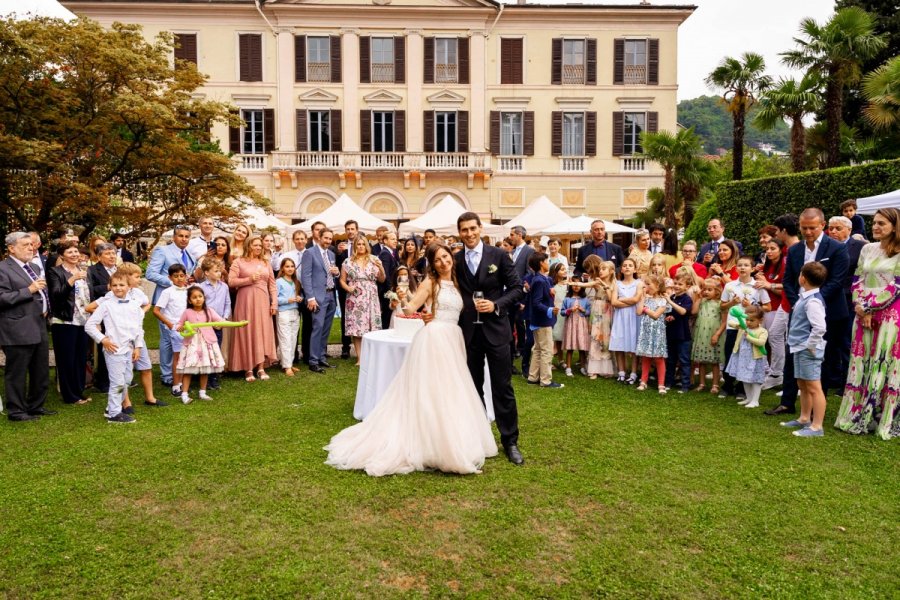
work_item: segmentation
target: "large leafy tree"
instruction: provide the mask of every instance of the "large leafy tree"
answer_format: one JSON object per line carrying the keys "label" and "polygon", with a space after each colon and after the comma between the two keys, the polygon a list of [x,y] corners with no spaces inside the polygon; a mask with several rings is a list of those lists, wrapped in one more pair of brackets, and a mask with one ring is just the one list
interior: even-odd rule
{"label": "large leafy tree", "polygon": [[778,84],[765,92],[760,100],[759,109],[754,118],[754,123],[762,129],[772,129],[785,118],[791,120],[791,150],[792,168],[794,172],[806,171],[805,127],[803,121],[804,117],[820,109],[822,104],[819,78],[814,74],[808,74],[798,81],[794,79],[781,79]]}
{"label": "large leafy tree", "polygon": [[667,131],[652,133],[645,132],[641,134],[642,155],[658,163],[663,169],[665,173],[662,203],[665,226],[669,228],[679,227],[675,209],[679,203],[685,205],[685,198],[689,202],[697,198],[701,184],[700,159],[702,144],[700,139],[692,129],[682,129],[673,134]]}
{"label": "large leafy tree", "polygon": [[193,219],[202,213],[213,213],[225,218],[237,216],[233,200],[241,196],[261,200],[244,179],[234,172],[231,160],[208,138],[212,122],[229,120],[228,106],[193,96],[205,79],[189,62],[171,66],[172,37],[164,35],[149,43],[136,25],[115,24],[108,30],[89,20],[38,19],[21,21],[0,20],[0,206],[13,218],[9,227],[40,231],[72,223],[83,227],[83,237],[96,230],[122,228],[131,233],[168,229],[173,219]]}
{"label": "large leafy tree", "polygon": [[885,129],[900,125],[900,55],[891,59],[865,77],[863,83],[863,93],[868,103],[863,112],[865,119],[876,129]]}
{"label": "large leafy tree", "polygon": [[771,85],[771,78],[764,74],[766,68],[764,58],[759,54],[747,52],[738,59],[727,56],[706,78],[707,84],[713,88],[724,90],[722,97],[733,119],[733,148],[734,158],[732,167],[734,180],[742,179],[743,165],[745,124],[746,116],[751,107],[756,103],[759,95]]}
{"label": "large leafy tree", "polygon": [[795,38],[796,49],[782,53],[783,61],[788,66],[805,69],[820,76],[825,82],[825,116],[827,123],[827,151],[825,167],[834,167],[840,164],[842,109],[845,86],[859,81],[861,76],[861,65],[882,51],[886,45],[885,37],[875,33],[873,17],[868,13],[856,6],[839,10],[823,26],[808,18],[801,21],[801,38]]}

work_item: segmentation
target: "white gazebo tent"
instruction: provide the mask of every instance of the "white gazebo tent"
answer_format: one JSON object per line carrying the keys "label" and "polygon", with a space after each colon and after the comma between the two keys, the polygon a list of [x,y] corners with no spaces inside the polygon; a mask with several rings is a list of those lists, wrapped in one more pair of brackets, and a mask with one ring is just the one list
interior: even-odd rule
{"label": "white gazebo tent", "polygon": [[[458,234],[457,219],[466,209],[456,200],[449,193],[431,209],[424,214],[417,218],[401,224],[399,228],[399,237],[406,237],[413,234],[421,234],[428,229],[433,229],[437,235],[454,235]],[[483,234],[493,238],[501,236],[504,231],[504,227],[483,223]]]}
{"label": "white gazebo tent", "polygon": [[268,213],[258,206],[249,205],[242,210],[242,219],[255,230],[274,229],[283,234],[287,228],[287,224],[274,215]]}
{"label": "white gazebo tent", "polygon": [[299,229],[309,234],[313,223],[319,221],[324,223],[329,229],[333,229],[337,233],[343,233],[344,223],[351,219],[357,221],[360,231],[367,234],[374,234],[378,228],[383,226],[392,228],[392,224],[370,214],[357,204],[346,194],[342,194],[333,204],[320,214],[310,217],[304,222],[290,226],[288,233],[290,234]]}
{"label": "white gazebo tent", "polygon": [[[584,235],[590,232],[591,224],[598,219],[585,215],[581,215],[542,229],[538,233],[549,235]],[[635,233],[635,229],[627,226],[604,220],[605,228],[607,233]]]}
{"label": "white gazebo tent", "polygon": [[540,196],[532,202],[515,217],[507,223],[502,226],[507,229],[517,226],[521,226],[525,228],[527,235],[532,236],[538,232],[548,227],[572,218],[545,196]]}
{"label": "white gazebo tent", "polygon": [[857,199],[857,210],[859,214],[868,215],[874,215],[880,208],[896,208],[900,209],[900,190],[896,190],[884,194]]}

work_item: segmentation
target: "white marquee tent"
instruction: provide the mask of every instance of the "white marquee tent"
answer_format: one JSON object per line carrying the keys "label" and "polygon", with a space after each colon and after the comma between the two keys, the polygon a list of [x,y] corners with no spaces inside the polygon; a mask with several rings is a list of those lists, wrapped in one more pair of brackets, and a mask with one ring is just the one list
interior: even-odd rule
{"label": "white marquee tent", "polygon": [[[589,233],[591,228],[591,224],[598,219],[585,215],[581,215],[542,229],[538,232],[547,235],[583,235]],[[635,233],[635,229],[627,226],[604,220],[605,227],[607,234],[618,233]]]}
{"label": "white marquee tent", "polygon": [[[428,229],[433,229],[437,235],[454,235],[458,234],[457,219],[466,209],[456,200],[448,194],[429,211],[417,218],[400,225],[399,230],[400,237],[406,237],[412,234],[421,234]],[[492,237],[499,237],[506,231],[504,227],[483,223],[483,234]]]}
{"label": "white marquee tent", "polygon": [[357,204],[347,194],[342,194],[333,204],[320,214],[310,217],[306,221],[288,227],[288,233],[290,234],[299,229],[309,234],[313,223],[320,220],[329,228],[341,235],[344,231],[344,223],[348,220],[354,220],[358,222],[359,230],[367,234],[374,234],[377,229],[382,226],[392,228],[392,224],[370,214]]}
{"label": "white marquee tent", "polygon": [[507,223],[502,226],[508,230],[515,226],[521,226],[525,228],[527,235],[531,236],[548,227],[571,219],[571,217],[563,211],[545,196],[540,196],[532,202],[515,217]]}
{"label": "white marquee tent", "polygon": [[883,194],[864,198],[857,198],[858,212],[864,215],[874,215],[880,208],[896,208],[900,209],[900,189]]}

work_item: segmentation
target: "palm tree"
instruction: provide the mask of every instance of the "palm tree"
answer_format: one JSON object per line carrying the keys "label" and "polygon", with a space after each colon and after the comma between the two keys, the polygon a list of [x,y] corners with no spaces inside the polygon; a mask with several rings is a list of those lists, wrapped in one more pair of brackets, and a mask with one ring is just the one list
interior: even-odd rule
{"label": "palm tree", "polygon": [[840,129],[844,86],[859,81],[861,74],[861,64],[875,56],[886,46],[885,36],[875,34],[874,21],[871,15],[858,7],[850,7],[838,11],[823,26],[808,18],[801,21],[801,33],[804,38],[795,38],[798,49],[782,53],[782,62],[790,67],[806,69],[810,72],[819,74],[826,82],[825,116],[827,123],[827,145],[826,168],[840,165]]}
{"label": "palm tree", "polygon": [[730,57],[724,58],[718,67],[712,71],[706,79],[707,84],[713,88],[720,88],[724,90],[722,97],[733,119],[733,160],[732,171],[734,180],[741,180],[743,171],[743,153],[745,126],[745,118],[749,110],[757,102],[757,96],[771,85],[771,77],[764,75],[765,61],[761,55],[749,52],[743,54],[740,60]]}
{"label": "palm tree", "polygon": [[863,81],[863,92],[868,102],[863,112],[864,118],[876,129],[887,129],[893,125],[900,124],[900,55],[889,60],[866,76]]}
{"label": "palm tree", "polygon": [[761,98],[759,109],[754,119],[755,125],[764,130],[773,129],[777,123],[786,118],[791,120],[791,151],[792,171],[797,172],[806,170],[805,127],[803,121],[805,115],[821,110],[820,81],[815,74],[809,73],[799,81],[792,79],[781,79],[777,86],[766,91]]}
{"label": "palm tree", "polygon": [[664,223],[667,228],[674,228],[678,226],[676,214],[676,205],[679,199],[678,195],[677,184],[679,173],[683,175],[685,181],[693,181],[689,171],[696,166],[696,160],[701,151],[702,145],[701,140],[691,128],[679,130],[675,135],[667,131],[660,131],[656,133],[649,133],[645,132],[641,134],[642,155],[647,158],[656,162],[663,168],[665,175],[663,193],[663,207]]}

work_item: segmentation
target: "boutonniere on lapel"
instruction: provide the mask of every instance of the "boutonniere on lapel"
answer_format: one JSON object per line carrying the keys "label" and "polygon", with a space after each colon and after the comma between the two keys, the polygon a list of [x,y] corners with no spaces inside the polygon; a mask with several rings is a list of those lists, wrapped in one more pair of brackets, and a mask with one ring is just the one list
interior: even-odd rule
{"label": "boutonniere on lapel", "polygon": [[496,272],[498,268],[496,264],[492,264],[488,266],[487,272],[490,274],[492,274]]}

